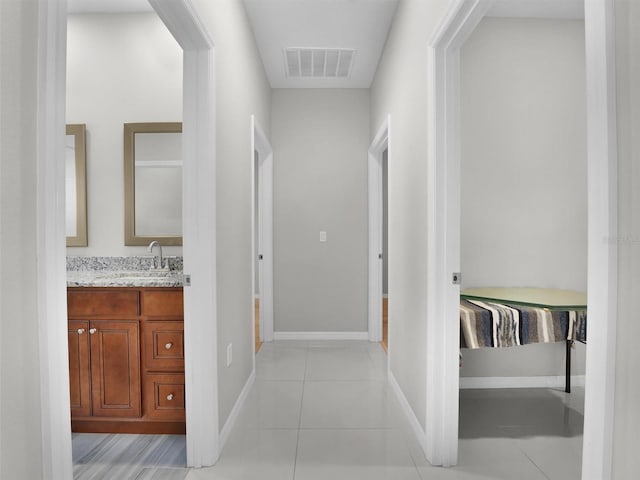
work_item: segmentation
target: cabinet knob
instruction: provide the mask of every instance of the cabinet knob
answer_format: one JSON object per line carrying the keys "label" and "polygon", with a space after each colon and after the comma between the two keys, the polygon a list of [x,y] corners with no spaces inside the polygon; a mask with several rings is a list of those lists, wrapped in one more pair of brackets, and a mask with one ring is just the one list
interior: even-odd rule
{"label": "cabinet knob", "polygon": [[93,335],[94,334],[98,331],[97,330],[96,328],[90,328],[89,331],[89,333]]}
{"label": "cabinet knob", "polygon": [[169,342],[165,344],[165,349],[168,350],[169,350],[173,347],[173,343],[171,342]]}
{"label": "cabinet knob", "polygon": [[84,333],[85,331],[85,329],[83,328],[79,328],[77,331],[78,334],[80,335]]}
{"label": "cabinet knob", "polygon": [[174,396],[174,395],[175,394],[171,393],[167,395],[166,398],[169,401],[173,400]]}

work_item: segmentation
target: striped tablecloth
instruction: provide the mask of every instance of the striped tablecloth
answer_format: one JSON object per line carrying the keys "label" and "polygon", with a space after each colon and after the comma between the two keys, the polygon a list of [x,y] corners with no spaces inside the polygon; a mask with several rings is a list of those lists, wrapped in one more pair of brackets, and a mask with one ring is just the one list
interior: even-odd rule
{"label": "striped tablecloth", "polygon": [[575,340],[586,343],[586,330],[587,310],[561,310],[485,301],[474,299],[460,299],[460,311],[461,333],[460,346],[464,348],[501,347],[519,346],[534,343],[548,343]]}

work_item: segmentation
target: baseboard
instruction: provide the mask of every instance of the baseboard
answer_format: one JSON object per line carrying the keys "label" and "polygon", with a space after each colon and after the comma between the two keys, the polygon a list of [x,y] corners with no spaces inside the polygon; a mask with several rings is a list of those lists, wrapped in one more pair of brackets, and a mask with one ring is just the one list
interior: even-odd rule
{"label": "baseboard", "polygon": [[255,382],[255,369],[249,377],[246,382],[223,427],[220,432],[219,441],[219,450],[221,452],[237,419],[240,411],[245,403],[252,386]]}
{"label": "baseboard", "polygon": [[309,341],[318,340],[369,340],[368,332],[364,331],[365,332],[274,332],[274,340],[305,340]]}
{"label": "baseboard", "polygon": [[392,369],[388,369],[388,381],[400,404],[402,410],[410,424],[414,434],[423,452],[426,452],[426,434],[422,426],[416,416],[408,401],[391,370]]}
{"label": "baseboard", "polygon": [[[487,389],[510,388],[559,388],[564,389],[565,385],[565,376],[529,376],[527,377],[460,377],[460,389]],[[585,375],[571,375],[571,385],[581,387],[585,385]]]}

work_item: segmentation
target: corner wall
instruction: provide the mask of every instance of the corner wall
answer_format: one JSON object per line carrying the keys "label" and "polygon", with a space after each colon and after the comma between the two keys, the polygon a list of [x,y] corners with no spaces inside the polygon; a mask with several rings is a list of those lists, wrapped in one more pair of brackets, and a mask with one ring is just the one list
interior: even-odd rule
{"label": "corner wall", "polygon": [[427,63],[428,41],[435,27],[446,10],[450,0],[402,0],[399,4],[371,90],[371,119],[370,130],[373,136],[379,129],[388,113],[391,118],[388,174],[389,216],[389,314],[390,368],[419,423],[425,428],[427,356],[426,352],[427,278],[427,167]]}
{"label": "corner wall", "polygon": [[[268,136],[270,132],[271,91],[242,2],[235,0],[193,0],[193,6],[213,38],[216,58],[216,133],[217,179],[216,183],[217,223],[217,281],[219,425],[222,429],[253,369],[253,349],[252,234],[252,179],[253,153],[251,149],[250,115],[255,114],[258,122]],[[226,367],[226,350],[229,343],[233,343],[233,361],[230,367]]]}

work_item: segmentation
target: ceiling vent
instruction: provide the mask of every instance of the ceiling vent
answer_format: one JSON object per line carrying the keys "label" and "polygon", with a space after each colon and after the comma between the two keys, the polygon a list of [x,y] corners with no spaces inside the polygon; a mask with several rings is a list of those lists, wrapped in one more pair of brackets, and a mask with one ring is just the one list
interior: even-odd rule
{"label": "ceiling vent", "polygon": [[356,51],[355,49],[319,48],[284,48],[286,72],[288,78],[347,78],[350,76]]}

